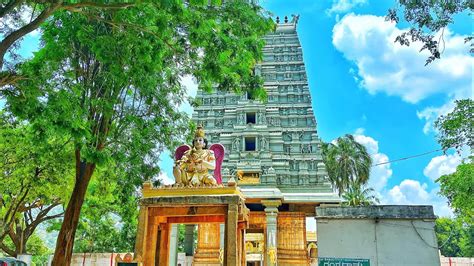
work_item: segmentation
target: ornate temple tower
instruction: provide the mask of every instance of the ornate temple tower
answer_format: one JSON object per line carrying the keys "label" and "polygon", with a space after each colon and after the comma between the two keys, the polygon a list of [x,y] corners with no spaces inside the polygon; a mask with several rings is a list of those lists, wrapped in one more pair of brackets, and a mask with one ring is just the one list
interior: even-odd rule
{"label": "ornate temple tower", "polygon": [[266,240],[265,265],[270,265],[272,248],[278,248],[278,265],[307,265],[303,262],[306,252],[305,217],[314,215],[314,207],[324,203],[334,203],[341,202],[328,180],[326,169],[321,156],[321,143],[316,130],[317,123],[311,105],[311,99],[301,45],[296,30],[298,16],[289,21],[286,17],[281,23],[278,19],[276,31],[264,37],[266,44],[263,51],[263,62],[254,69],[264,80],[264,86],[268,95],[268,102],[260,102],[247,94],[239,95],[227,92],[206,93],[198,90],[197,99],[202,104],[194,109],[193,120],[198,124],[204,125],[209,143],[221,143],[226,147],[226,153],[223,165],[223,183],[233,176],[246,197],[246,203],[251,211],[250,231],[257,232],[259,227],[265,230]]}
{"label": "ornate temple tower", "polygon": [[202,104],[194,110],[193,119],[197,124],[202,124],[211,143],[222,143],[226,148],[226,155],[223,166],[224,170],[224,177],[236,176],[238,170],[242,171],[238,182],[241,187],[256,188],[277,188],[284,192],[317,192],[333,196],[333,190],[328,180],[326,170],[322,160],[320,146],[321,142],[317,134],[315,117],[311,105],[311,100],[301,46],[296,31],[296,19],[290,22],[278,23],[276,31],[266,36],[263,62],[256,67],[256,72],[264,78],[264,86],[268,95],[268,101],[263,103],[246,94],[241,95],[225,92],[206,93],[198,91],[197,98]]}

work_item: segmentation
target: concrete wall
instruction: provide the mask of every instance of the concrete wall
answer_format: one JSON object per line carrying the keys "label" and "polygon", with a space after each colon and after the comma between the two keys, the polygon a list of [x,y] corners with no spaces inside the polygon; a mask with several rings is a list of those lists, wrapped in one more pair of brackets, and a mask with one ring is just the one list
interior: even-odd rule
{"label": "concrete wall", "polygon": [[372,207],[348,210],[350,208],[336,207],[340,210],[333,208],[329,211],[316,208],[320,215],[316,217],[318,242],[318,257],[347,258],[370,259],[370,266],[403,265],[415,265],[440,266],[440,261],[436,236],[434,230],[434,215],[420,215],[416,218],[416,212],[409,214],[400,215],[399,207],[390,212],[391,208],[381,206],[374,208]]}
{"label": "concrete wall", "polygon": [[[120,254],[122,258],[128,253],[73,253],[72,257],[71,266],[114,266],[115,264],[115,257],[119,254]],[[48,264],[49,265],[51,265],[52,255],[51,257]],[[133,257],[133,253],[131,253],[132,255]]]}
{"label": "concrete wall", "polygon": [[441,259],[441,266],[474,266],[474,258],[458,257],[445,257],[441,256],[440,261]]}

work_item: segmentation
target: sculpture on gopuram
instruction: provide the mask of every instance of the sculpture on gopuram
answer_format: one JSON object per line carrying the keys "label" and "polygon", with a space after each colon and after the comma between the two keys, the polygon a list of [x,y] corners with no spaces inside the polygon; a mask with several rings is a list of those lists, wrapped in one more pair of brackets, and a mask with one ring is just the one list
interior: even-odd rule
{"label": "sculpture on gopuram", "polygon": [[183,145],[177,148],[175,154],[175,164],[173,169],[173,173],[177,185],[191,186],[208,185],[213,185],[222,184],[221,169],[224,153],[224,146],[220,144],[213,144],[208,148],[208,142],[205,136],[204,130],[202,126],[198,126],[196,130],[194,138],[192,142],[192,147],[188,145]]}

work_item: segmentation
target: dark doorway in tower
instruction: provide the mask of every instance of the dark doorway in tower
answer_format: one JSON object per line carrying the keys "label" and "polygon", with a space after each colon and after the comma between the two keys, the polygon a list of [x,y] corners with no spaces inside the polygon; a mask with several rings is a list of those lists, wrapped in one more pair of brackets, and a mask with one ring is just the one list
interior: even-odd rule
{"label": "dark doorway in tower", "polygon": [[249,124],[255,124],[256,122],[256,113],[254,112],[250,112],[246,113],[246,123]]}
{"label": "dark doorway in tower", "polygon": [[245,151],[255,151],[256,149],[256,137],[245,137]]}

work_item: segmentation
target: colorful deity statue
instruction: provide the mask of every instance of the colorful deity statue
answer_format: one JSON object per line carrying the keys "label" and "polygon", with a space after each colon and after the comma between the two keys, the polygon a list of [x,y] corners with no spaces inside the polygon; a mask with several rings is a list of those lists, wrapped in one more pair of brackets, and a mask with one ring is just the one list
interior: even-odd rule
{"label": "colorful deity statue", "polygon": [[[214,185],[222,183],[221,172],[221,167],[224,155],[224,146],[220,144],[214,144],[207,148],[208,142],[205,136],[204,130],[200,125],[196,130],[192,145],[192,147],[188,145],[183,145],[177,148],[175,154],[175,164],[173,170],[173,174],[175,178],[176,184],[180,184],[188,186],[207,185]],[[214,170],[214,175],[210,172]]]}

